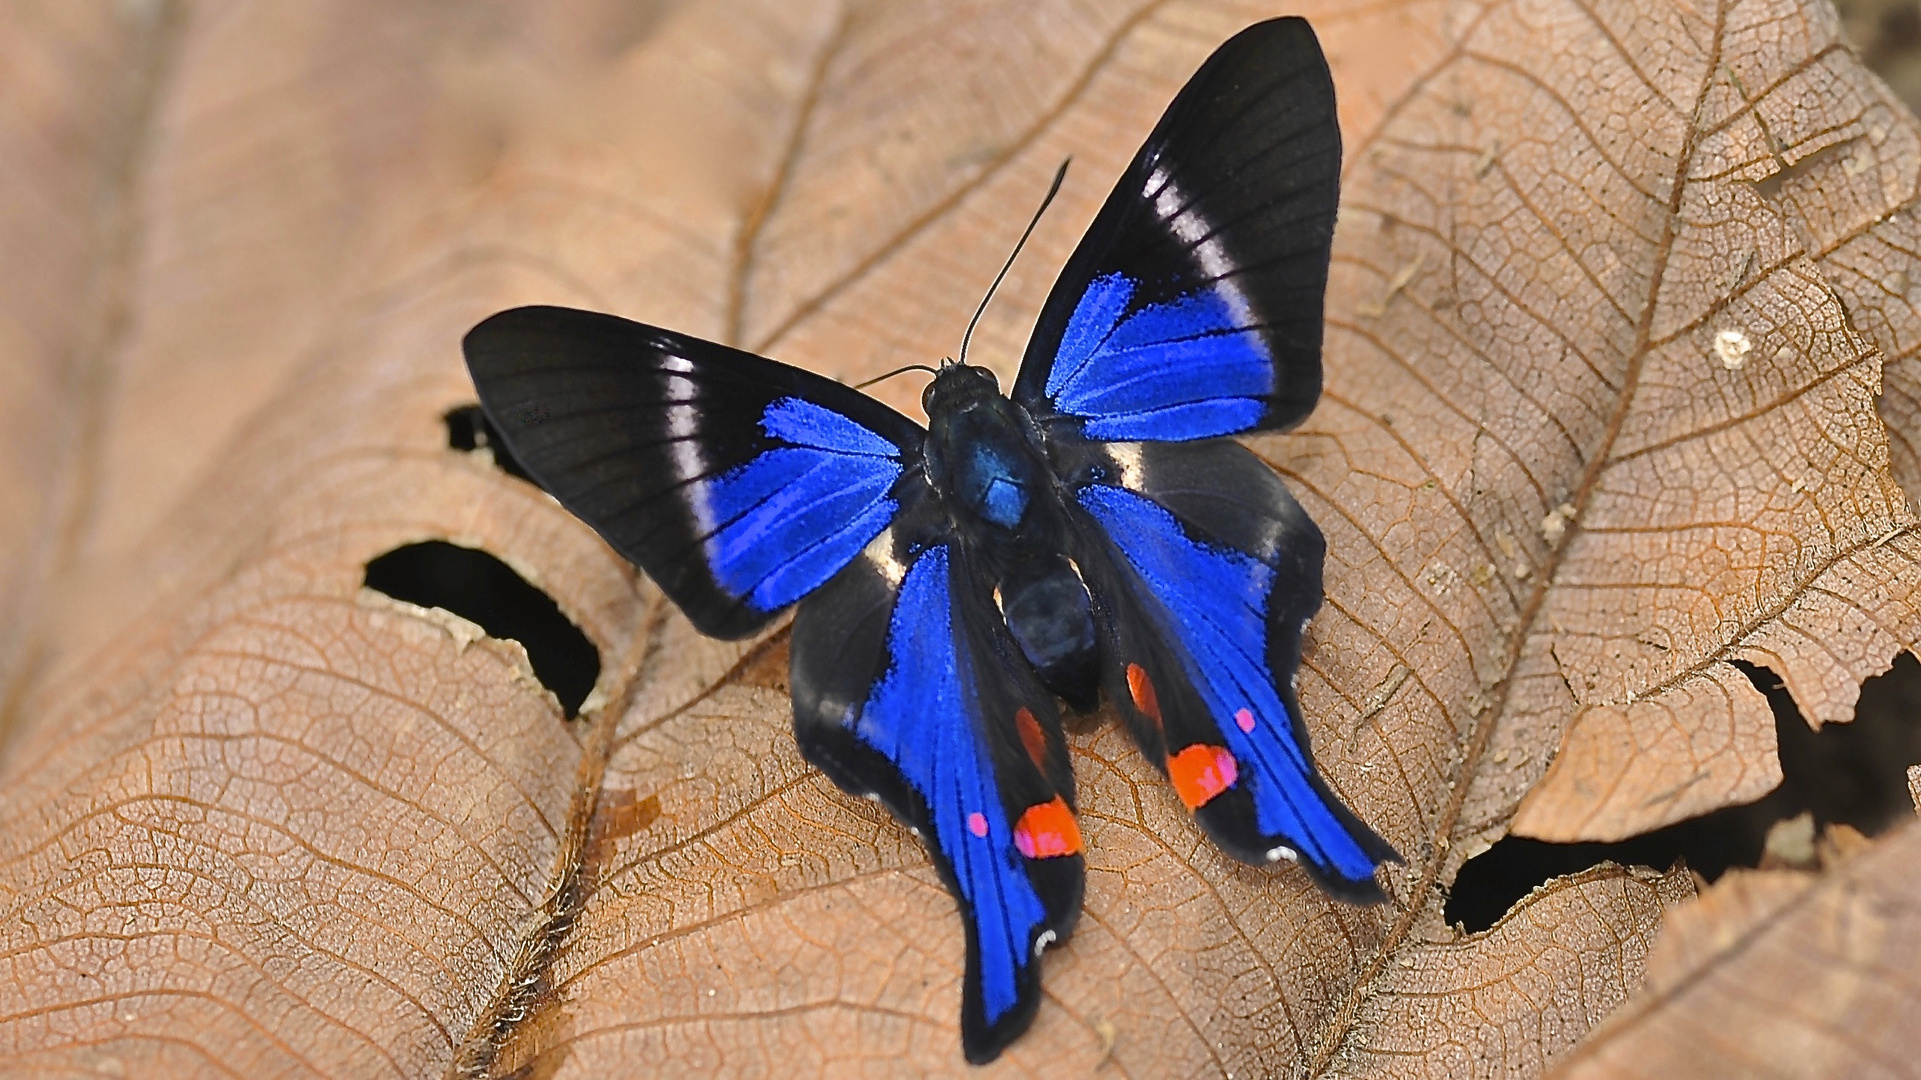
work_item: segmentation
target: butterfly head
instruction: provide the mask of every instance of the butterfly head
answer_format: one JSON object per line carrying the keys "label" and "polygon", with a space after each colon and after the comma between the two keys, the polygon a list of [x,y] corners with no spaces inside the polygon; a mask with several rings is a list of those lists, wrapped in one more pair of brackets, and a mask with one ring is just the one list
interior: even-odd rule
{"label": "butterfly head", "polygon": [[964,411],[986,399],[998,397],[1000,393],[998,380],[991,370],[962,362],[952,363],[944,362],[934,378],[923,391],[922,407],[930,419],[937,415]]}

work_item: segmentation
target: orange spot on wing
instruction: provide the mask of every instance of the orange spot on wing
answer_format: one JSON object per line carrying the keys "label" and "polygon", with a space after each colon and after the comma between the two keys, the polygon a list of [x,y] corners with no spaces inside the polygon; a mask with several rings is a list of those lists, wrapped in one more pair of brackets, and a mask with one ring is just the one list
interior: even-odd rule
{"label": "orange spot on wing", "polygon": [[1037,767],[1045,769],[1048,754],[1048,747],[1044,732],[1031,711],[1025,707],[1020,707],[1015,715],[1017,730],[1022,743],[1028,755]]}
{"label": "orange spot on wing", "polygon": [[1235,784],[1238,776],[1237,762],[1231,753],[1224,748],[1202,744],[1193,744],[1168,758],[1168,769],[1170,778],[1179,797],[1191,809],[1198,809]]}
{"label": "orange spot on wing", "polygon": [[1059,795],[1050,801],[1030,806],[1022,815],[1014,831],[1014,842],[1021,854],[1028,858],[1046,858],[1077,854],[1084,849],[1076,818]]}
{"label": "orange spot on wing", "polygon": [[1129,663],[1126,670],[1126,678],[1131,696],[1138,711],[1147,717],[1158,727],[1162,722],[1162,717],[1155,688],[1146,671],[1139,664]]}

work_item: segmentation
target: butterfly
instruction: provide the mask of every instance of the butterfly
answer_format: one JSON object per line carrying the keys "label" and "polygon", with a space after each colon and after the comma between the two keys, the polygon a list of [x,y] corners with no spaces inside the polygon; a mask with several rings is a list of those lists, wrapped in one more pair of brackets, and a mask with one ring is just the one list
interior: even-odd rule
{"label": "butterfly", "polygon": [[1104,697],[1217,846],[1246,863],[1296,862],[1331,895],[1359,904],[1381,899],[1374,871],[1398,855],[1335,796],[1315,771],[1294,687],[1305,625],[1320,605],[1324,537],[1273,471],[1229,435],[1289,429],[1310,413],[1320,395],[1323,301],[1336,210],[1341,150],[1332,79],[1313,30],[1297,17],[1252,25],[1218,48],[1178,94],[1094,219],[1046,301],[1009,395],[983,366],[944,362],[922,395],[927,428],[847,385],[740,350],[604,314],[545,306],[494,314],[466,335],[464,353],[487,418],[530,476],[651,577],[704,634],[749,636],[796,603],[790,647],[793,724],[801,753],[847,793],[876,799],[918,834],[960,910],[967,935],[960,1032],[968,1060],[990,1062],[1030,1024],[1039,1003],[1041,950],[1069,938],[1083,898],[1084,846],[1059,702],[1084,713]]}

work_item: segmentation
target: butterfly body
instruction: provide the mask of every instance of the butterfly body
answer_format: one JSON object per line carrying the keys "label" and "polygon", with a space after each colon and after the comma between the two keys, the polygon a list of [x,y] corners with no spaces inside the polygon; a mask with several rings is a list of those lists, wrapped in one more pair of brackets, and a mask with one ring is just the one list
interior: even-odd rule
{"label": "butterfly body", "polygon": [[1046,454],[1042,431],[1025,409],[1000,393],[996,378],[986,369],[961,363],[944,366],[922,396],[929,422],[924,454],[928,480],[982,579],[992,585],[994,601],[1022,655],[1044,686],[1083,713],[1096,706],[1098,690],[1097,650],[1090,598],[1069,553],[1066,495]]}
{"label": "butterfly body", "polygon": [[845,791],[878,800],[920,837],[959,908],[968,946],[960,1031],[969,1060],[990,1061],[1030,1023],[1040,999],[1040,951],[1069,937],[1082,903],[1085,847],[1058,703],[1086,712],[1104,699],[1219,849],[1247,863],[1297,862],[1327,893],[1358,903],[1380,899],[1375,868],[1399,857],[1346,807],[1315,770],[1294,683],[1305,625],[1320,605],[1324,539],[1272,469],[1226,435],[1286,429],[1303,419],[1319,395],[1322,304],[1337,197],[1340,150],[1331,79],[1311,30],[1298,18],[1251,26],[1219,49],[1182,90],[1110,195],[1046,301],[1010,393],[984,367],[944,364],[924,393],[925,427],[844,385],[737,349],[607,315],[541,306],[501,312],[471,330],[463,346],[486,414],[530,476],[649,574],[702,632],[739,638],[798,603],[789,643],[794,730],[801,753]]}

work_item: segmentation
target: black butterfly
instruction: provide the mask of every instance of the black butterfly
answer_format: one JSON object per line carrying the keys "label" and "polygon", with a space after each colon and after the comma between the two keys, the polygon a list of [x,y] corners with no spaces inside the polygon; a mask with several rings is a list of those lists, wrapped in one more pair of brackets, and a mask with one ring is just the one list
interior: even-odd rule
{"label": "black butterfly", "polygon": [[1328,893],[1358,903],[1380,899],[1374,869],[1397,854],[1333,796],[1315,772],[1293,687],[1304,625],[1320,604],[1323,537],[1271,470],[1227,435],[1289,428],[1310,413],[1320,393],[1323,300],[1337,200],[1340,147],[1331,76],[1309,24],[1293,17],[1253,25],[1222,46],[1179,93],[1114,190],[1049,295],[1009,398],[983,367],[944,363],[923,395],[928,430],[850,387],[746,352],[606,315],[542,306],[505,311],[476,326],[463,345],[485,412],[530,475],[652,577],[704,633],[747,636],[799,601],[790,644],[794,723],[801,752],[846,791],[878,799],[919,834],[963,913],[968,945],[961,1029],[968,1060],[989,1062],[1030,1024],[1038,1003],[1040,950],[1066,939],[1077,917],[1085,878],[1070,765],[1054,700],[1091,710],[1103,691],[1219,847],[1245,862],[1298,861]]}

